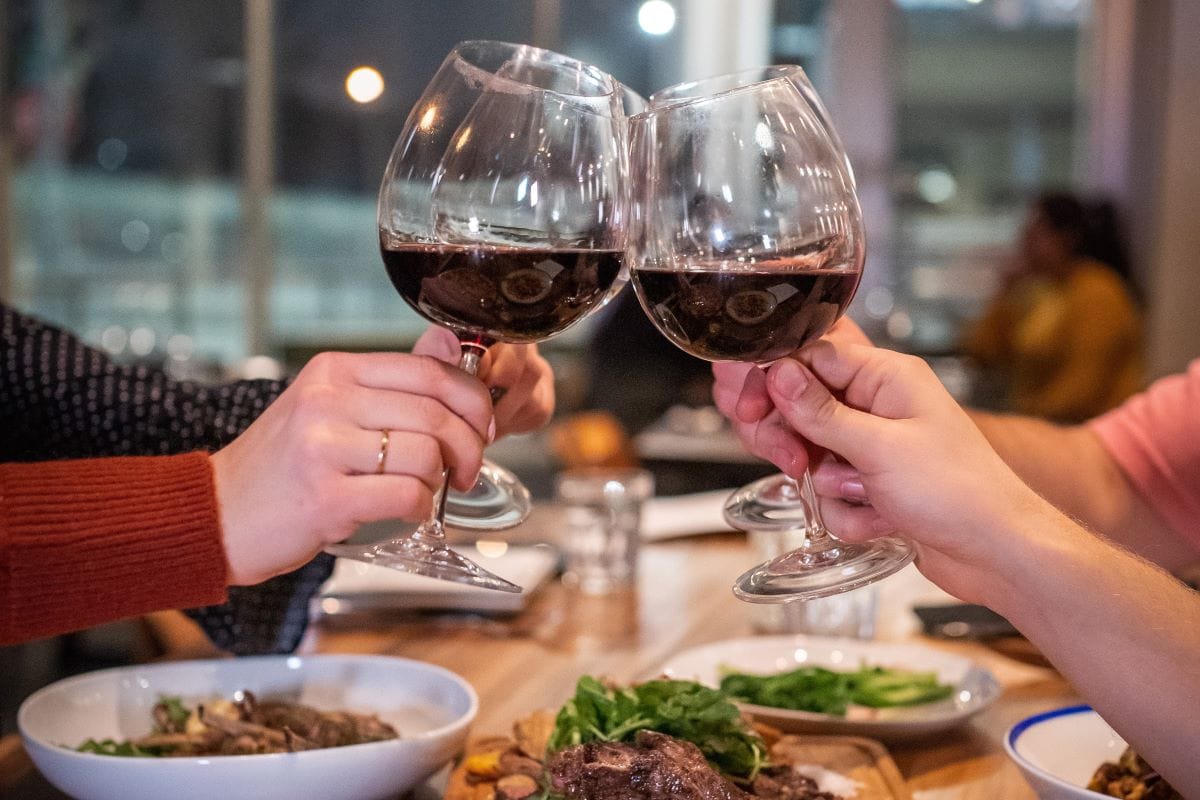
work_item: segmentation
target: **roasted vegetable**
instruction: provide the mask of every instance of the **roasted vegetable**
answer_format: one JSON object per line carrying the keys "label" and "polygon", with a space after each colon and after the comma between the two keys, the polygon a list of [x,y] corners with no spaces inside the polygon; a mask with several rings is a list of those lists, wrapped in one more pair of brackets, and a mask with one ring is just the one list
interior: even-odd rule
{"label": "roasted vegetable", "polygon": [[1117,762],[1106,762],[1100,765],[1089,782],[1087,789],[1101,794],[1126,800],[1183,800],[1182,796],[1172,787],[1143,759],[1132,748],[1126,747]]}

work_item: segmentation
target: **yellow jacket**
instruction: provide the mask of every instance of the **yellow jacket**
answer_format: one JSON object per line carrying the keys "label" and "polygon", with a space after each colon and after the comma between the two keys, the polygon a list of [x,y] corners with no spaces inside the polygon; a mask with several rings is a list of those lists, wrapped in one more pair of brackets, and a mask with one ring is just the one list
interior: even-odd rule
{"label": "yellow jacket", "polygon": [[1064,279],[1028,278],[996,298],[966,337],[963,350],[985,367],[999,369],[1006,379],[1008,402],[1012,411],[1062,422],[1079,422],[1105,412],[1144,387],[1143,326],[1138,308],[1118,275],[1099,261],[1084,260]]}

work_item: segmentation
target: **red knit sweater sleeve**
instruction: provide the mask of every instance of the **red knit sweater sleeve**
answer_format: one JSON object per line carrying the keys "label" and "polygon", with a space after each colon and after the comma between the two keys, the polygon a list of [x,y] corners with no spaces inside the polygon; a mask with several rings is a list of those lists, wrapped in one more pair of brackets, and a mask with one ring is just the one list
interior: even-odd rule
{"label": "red knit sweater sleeve", "polygon": [[160,609],[200,606],[224,601],[227,571],[211,468],[207,454],[197,452],[173,457],[121,457],[30,463],[0,464],[0,645],[62,633]]}

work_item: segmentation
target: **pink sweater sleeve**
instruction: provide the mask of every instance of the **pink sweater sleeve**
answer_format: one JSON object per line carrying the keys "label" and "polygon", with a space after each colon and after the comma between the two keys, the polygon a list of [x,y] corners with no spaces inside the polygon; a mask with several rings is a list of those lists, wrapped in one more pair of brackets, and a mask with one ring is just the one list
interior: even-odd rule
{"label": "pink sweater sleeve", "polygon": [[119,457],[0,465],[0,645],[57,634],[156,610],[213,604],[224,600],[227,571],[210,463],[206,454],[199,452],[184,455],[157,457]]}
{"label": "pink sweater sleeve", "polygon": [[1091,428],[1140,494],[1180,537],[1200,551],[1200,358],[1190,364],[1186,372],[1159,380],[1148,389],[1090,423]]}

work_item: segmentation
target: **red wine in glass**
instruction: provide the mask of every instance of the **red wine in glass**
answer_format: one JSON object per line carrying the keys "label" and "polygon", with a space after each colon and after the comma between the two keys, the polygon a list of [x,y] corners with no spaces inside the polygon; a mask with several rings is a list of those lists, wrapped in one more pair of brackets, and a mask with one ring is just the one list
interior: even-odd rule
{"label": "red wine in glass", "polygon": [[411,244],[385,245],[381,249],[387,273],[396,289],[410,305],[430,321],[452,329],[468,342],[474,341],[484,347],[498,341],[514,343],[539,342],[561,332],[601,304],[614,287],[621,272],[623,251]]}
{"label": "red wine in glass", "polygon": [[785,356],[825,333],[845,310],[853,295],[862,273],[840,269],[791,269],[785,260],[745,271],[731,271],[696,265],[683,270],[640,269],[633,275],[633,282],[645,308],[663,333],[676,345],[699,358],[711,361],[769,362]]}

